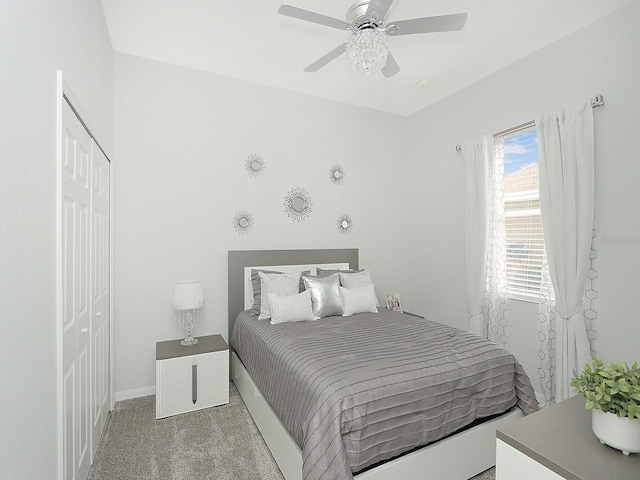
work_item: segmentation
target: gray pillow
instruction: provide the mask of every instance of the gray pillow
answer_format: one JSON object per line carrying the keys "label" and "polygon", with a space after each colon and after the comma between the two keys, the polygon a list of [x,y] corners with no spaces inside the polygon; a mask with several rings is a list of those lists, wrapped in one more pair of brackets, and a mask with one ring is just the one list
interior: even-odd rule
{"label": "gray pillow", "polygon": [[342,300],[339,289],[340,285],[339,279],[337,274],[333,274],[325,277],[321,277],[306,275],[302,276],[306,289],[311,291],[312,309],[316,319],[334,315],[342,315],[343,311]]}
{"label": "gray pillow", "polygon": [[282,273],[282,272],[267,270],[257,270],[251,269],[251,281],[254,301],[251,309],[251,313],[256,315],[260,315],[261,295],[261,285],[260,278],[258,272],[262,271],[264,273]]}
{"label": "gray pillow", "polygon": [[[261,301],[262,296],[261,293],[261,284],[258,272],[262,271],[260,272],[271,274],[281,274],[284,272],[267,270],[255,269],[251,269],[251,281],[254,301],[251,309],[251,313],[256,315],[260,315]],[[305,288],[302,278],[301,277],[299,289],[299,292],[303,292]],[[310,270],[302,271],[302,275],[310,274]]]}
{"label": "gray pillow", "polygon": [[348,288],[358,288],[362,287],[367,286],[373,283],[371,277],[369,270],[361,270],[357,272],[349,272],[341,271],[338,273],[339,279],[341,286]]}
{"label": "gray pillow", "polygon": [[317,266],[316,271],[316,275],[319,277],[325,277],[339,272],[348,273],[354,273],[363,271],[364,270],[350,269],[340,269],[342,270],[334,269],[323,269]]}

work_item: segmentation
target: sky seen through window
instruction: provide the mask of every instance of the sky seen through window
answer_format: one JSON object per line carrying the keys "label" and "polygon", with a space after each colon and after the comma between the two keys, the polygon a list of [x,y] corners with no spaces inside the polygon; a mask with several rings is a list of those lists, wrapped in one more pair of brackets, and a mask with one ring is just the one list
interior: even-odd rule
{"label": "sky seen through window", "polygon": [[504,141],[504,176],[509,175],[520,170],[529,165],[538,163],[537,130],[533,127],[514,135],[505,136]]}

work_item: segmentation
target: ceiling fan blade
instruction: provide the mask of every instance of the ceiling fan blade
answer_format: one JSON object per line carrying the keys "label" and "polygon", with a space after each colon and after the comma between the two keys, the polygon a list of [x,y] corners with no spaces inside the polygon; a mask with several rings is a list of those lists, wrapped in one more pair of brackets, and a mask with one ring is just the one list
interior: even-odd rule
{"label": "ceiling fan blade", "polygon": [[[365,17],[365,18],[374,20],[383,20],[387,14],[393,0],[370,0]],[[375,13],[375,17],[371,16]]]}
{"label": "ceiling fan blade", "polygon": [[303,70],[306,72],[315,72],[335,59],[341,55],[346,52],[346,43],[340,45],[336,48],[323,56],[308,66]]}
{"label": "ceiling fan blade", "polygon": [[387,61],[385,65],[381,70],[384,77],[388,78],[400,72],[400,68],[397,63],[395,59],[390,52],[388,52]]}
{"label": "ceiling fan blade", "polygon": [[323,25],[342,30],[347,29],[352,25],[344,21],[313,12],[287,4],[283,4],[278,11],[279,14]]}
{"label": "ceiling fan blade", "polygon": [[[389,35],[394,36],[427,33],[453,31],[461,30],[465,26],[467,18],[467,13],[462,13],[458,14],[454,14],[411,19],[391,22],[388,22],[387,26]],[[395,29],[391,28],[394,24],[397,28]]]}

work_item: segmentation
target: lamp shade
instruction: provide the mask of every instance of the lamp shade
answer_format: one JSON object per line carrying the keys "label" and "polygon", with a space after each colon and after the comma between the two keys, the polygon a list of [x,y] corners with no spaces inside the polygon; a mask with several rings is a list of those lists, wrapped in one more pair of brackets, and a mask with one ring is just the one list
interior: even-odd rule
{"label": "lamp shade", "polygon": [[174,287],[173,308],[176,310],[188,310],[200,308],[204,306],[203,294],[200,281],[178,281]]}

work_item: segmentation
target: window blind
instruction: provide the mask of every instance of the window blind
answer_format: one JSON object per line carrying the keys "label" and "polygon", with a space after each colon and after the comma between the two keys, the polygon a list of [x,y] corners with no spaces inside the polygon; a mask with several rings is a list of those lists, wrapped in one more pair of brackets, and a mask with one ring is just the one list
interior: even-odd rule
{"label": "window blind", "polygon": [[537,299],[541,287],[542,269],[544,253],[544,242],[539,197],[539,178],[537,144],[537,132],[534,124],[528,124],[513,131],[497,136],[496,141],[501,142],[504,153],[504,192],[506,247],[507,292],[510,297],[527,300]]}

